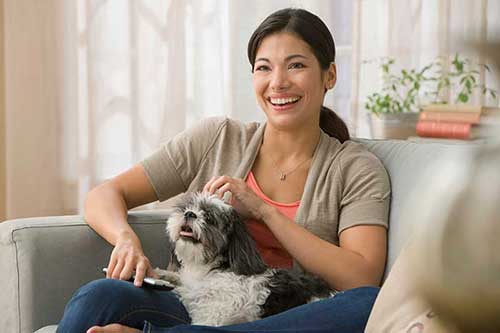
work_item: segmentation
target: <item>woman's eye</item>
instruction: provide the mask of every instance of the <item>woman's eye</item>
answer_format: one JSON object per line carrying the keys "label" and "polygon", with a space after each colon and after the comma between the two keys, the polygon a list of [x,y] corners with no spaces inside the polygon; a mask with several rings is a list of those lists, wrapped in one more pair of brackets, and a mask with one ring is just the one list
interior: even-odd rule
{"label": "woman's eye", "polygon": [[301,63],[293,63],[289,65],[289,68],[292,69],[301,68],[305,68],[305,66]]}
{"label": "woman's eye", "polygon": [[259,71],[268,71],[269,69],[269,67],[264,65],[263,65],[256,67],[256,69],[254,70]]}

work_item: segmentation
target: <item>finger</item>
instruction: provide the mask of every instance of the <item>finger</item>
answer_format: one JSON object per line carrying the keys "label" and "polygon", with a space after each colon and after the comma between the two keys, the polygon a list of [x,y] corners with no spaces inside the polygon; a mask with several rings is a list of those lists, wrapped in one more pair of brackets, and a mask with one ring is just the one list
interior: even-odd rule
{"label": "finger", "polygon": [[233,196],[231,190],[229,190],[224,192],[221,198],[224,203],[228,204],[232,205],[233,201]]}
{"label": "finger", "polygon": [[116,257],[113,253],[108,264],[106,276],[106,278],[111,278],[113,272],[115,268],[117,263]]}
{"label": "finger", "polygon": [[214,194],[218,188],[221,184],[221,180],[220,182],[221,177],[218,177],[212,181],[208,186],[207,192],[211,194]]}
{"label": "finger", "polygon": [[212,195],[213,194],[222,186],[227,183],[228,183],[232,182],[232,178],[231,178],[227,176],[222,176],[218,178],[211,184],[209,191]]}
{"label": "finger", "polygon": [[88,333],[104,333],[106,332],[104,328],[102,327],[96,326],[94,326],[92,327],[85,332]]}
{"label": "finger", "polygon": [[203,189],[203,192],[209,192],[209,189],[213,181],[219,177],[217,176],[213,176],[205,185]]}
{"label": "finger", "polygon": [[126,259],[125,264],[120,274],[120,279],[123,280],[127,280],[132,276],[136,265],[135,264],[134,260],[130,257]]}
{"label": "finger", "polygon": [[123,268],[124,264],[123,260],[118,260],[118,261],[111,275],[111,278],[115,279],[119,279],[120,277],[121,272]]}
{"label": "finger", "polygon": [[141,332],[140,330],[136,330],[136,329],[119,324],[111,324],[102,327],[98,326],[94,326],[87,330],[86,333],[130,333]]}
{"label": "finger", "polygon": [[231,192],[232,186],[232,184],[231,183],[227,183],[223,185],[216,191],[216,192],[219,198],[223,198],[225,193],[227,192]]}
{"label": "finger", "polygon": [[214,181],[220,177],[219,175],[214,175],[206,185],[206,191],[209,191],[210,187]]}
{"label": "finger", "polygon": [[141,287],[147,270],[147,265],[143,262],[145,261],[140,261],[142,262],[139,262],[136,268],[136,272],[134,281],[134,285],[137,287]]}

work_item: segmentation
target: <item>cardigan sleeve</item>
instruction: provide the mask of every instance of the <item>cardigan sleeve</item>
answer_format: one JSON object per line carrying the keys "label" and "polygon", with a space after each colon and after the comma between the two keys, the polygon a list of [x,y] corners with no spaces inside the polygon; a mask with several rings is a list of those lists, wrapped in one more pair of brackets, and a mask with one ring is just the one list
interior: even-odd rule
{"label": "cardigan sleeve", "polygon": [[338,233],[339,234],[346,229],[358,225],[378,225],[388,228],[388,221],[390,198],[390,184],[388,175],[384,167],[377,157],[370,152],[364,149],[357,149],[342,157],[340,161],[340,174],[342,181],[342,196],[340,206]]}
{"label": "cardigan sleeve", "polygon": [[198,124],[182,132],[166,142],[155,152],[141,162],[146,172],[146,174],[154,189],[159,200],[162,201],[186,191],[192,181],[198,172],[203,161],[206,157],[207,153],[214,144],[222,129],[227,124],[227,118],[217,117],[213,117],[204,120]]}

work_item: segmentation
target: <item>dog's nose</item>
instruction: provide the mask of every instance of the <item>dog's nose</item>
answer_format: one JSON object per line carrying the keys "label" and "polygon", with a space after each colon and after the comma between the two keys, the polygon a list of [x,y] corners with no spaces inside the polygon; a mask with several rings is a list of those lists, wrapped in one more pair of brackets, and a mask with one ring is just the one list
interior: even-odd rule
{"label": "dog's nose", "polygon": [[197,216],[194,212],[190,211],[186,211],[184,214],[185,219],[186,218],[190,218],[195,219],[197,218]]}

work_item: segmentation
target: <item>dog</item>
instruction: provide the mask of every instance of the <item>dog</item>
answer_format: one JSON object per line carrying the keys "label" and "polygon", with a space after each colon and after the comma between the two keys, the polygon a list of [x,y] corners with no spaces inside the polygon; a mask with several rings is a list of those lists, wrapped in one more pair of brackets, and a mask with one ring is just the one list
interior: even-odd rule
{"label": "dog", "polygon": [[157,271],[161,278],[169,281],[176,285],[173,290],[178,296],[190,315],[193,324],[215,326],[220,326],[252,321],[276,314],[291,308],[317,300],[334,296],[335,292],[321,279],[313,276],[284,269],[274,269],[267,267],[257,250],[254,241],[247,231],[244,223],[233,207],[216,196],[205,193],[190,193],[174,208],[167,221],[167,234],[172,244],[173,256],[179,267],[177,271]]}

